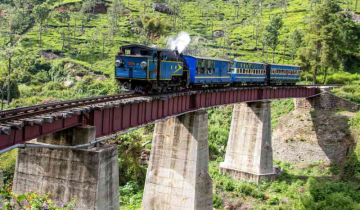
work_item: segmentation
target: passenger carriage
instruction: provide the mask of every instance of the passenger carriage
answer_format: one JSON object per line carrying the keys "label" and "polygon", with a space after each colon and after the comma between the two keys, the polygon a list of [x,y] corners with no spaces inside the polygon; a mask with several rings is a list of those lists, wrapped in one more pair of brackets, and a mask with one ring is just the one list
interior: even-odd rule
{"label": "passenger carriage", "polygon": [[183,55],[188,67],[190,74],[190,85],[194,86],[211,85],[220,85],[229,84],[231,81],[230,66],[231,60],[211,58],[199,57],[195,56]]}
{"label": "passenger carriage", "polygon": [[291,65],[285,65],[273,64],[269,64],[271,65],[271,69],[270,78],[271,84],[292,84],[292,85],[299,81],[300,79],[301,70],[299,66]]}
{"label": "passenger carriage", "polygon": [[232,66],[231,69],[231,82],[240,84],[245,83],[265,83],[266,81],[266,64],[262,63],[251,62],[239,61],[234,61]]}

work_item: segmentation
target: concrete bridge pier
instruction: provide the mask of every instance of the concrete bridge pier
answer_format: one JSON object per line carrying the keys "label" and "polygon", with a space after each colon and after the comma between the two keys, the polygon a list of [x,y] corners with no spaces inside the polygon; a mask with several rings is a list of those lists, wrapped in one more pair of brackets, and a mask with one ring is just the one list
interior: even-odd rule
{"label": "concrete bridge pier", "polygon": [[224,173],[229,175],[236,179],[237,179],[259,183],[263,181],[273,181],[276,177],[273,166],[273,155],[271,139],[271,115],[270,102],[259,102],[243,103],[234,105],[233,115],[232,119],[231,128],[227,145],[225,161],[220,164],[220,170]]}
{"label": "concrete bridge pier", "polygon": [[208,162],[209,158],[208,141],[208,116],[206,111],[199,111],[190,113],[156,124],[153,140],[149,165],[147,173],[142,205],[142,210],[212,210],[212,180],[208,172]]}
{"label": "concrete bridge pier", "polygon": [[[119,210],[119,186],[118,163],[118,155],[117,146],[113,145],[104,145],[97,147],[93,147],[73,150],[69,149],[27,148],[18,149],[18,156],[16,164],[13,188],[14,193],[21,194],[33,190],[37,190],[40,194],[51,193],[50,198],[57,203],[61,203],[68,202],[76,198],[78,201],[76,209],[98,210]],[[37,144],[41,144],[76,145],[83,144],[95,140],[95,134],[96,130],[94,126],[81,126],[40,138]]]}

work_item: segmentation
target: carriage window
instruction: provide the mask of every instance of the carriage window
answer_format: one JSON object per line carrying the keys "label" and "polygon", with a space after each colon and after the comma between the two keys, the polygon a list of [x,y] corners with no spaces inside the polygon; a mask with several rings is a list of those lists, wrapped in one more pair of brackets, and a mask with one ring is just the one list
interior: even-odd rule
{"label": "carriage window", "polygon": [[200,74],[204,74],[205,72],[205,60],[201,60],[201,65]]}
{"label": "carriage window", "polygon": [[130,49],[126,49],[125,51],[125,55],[131,55],[131,50]]}
{"label": "carriage window", "polygon": [[212,74],[212,61],[207,61],[207,74]]}
{"label": "carriage window", "polygon": [[214,74],[215,72],[215,61],[211,61],[211,74]]}
{"label": "carriage window", "polygon": [[151,55],[150,51],[145,50],[141,50],[140,53],[140,54],[144,56],[148,56]]}

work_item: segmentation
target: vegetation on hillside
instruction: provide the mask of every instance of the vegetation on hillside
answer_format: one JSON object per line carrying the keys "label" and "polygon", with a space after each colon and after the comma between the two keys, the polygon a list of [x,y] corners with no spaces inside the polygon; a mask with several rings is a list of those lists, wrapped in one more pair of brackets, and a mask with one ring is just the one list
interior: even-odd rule
{"label": "vegetation on hillside", "polygon": [[[305,72],[302,77],[303,82],[314,80],[321,83],[351,83],[356,82],[354,73],[358,72],[358,58],[360,30],[358,24],[353,20],[358,20],[357,7],[353,1],[348,1],[344,4],[329,0],[323,2],[294,0],[232,0],[226,1],[204,0],[191,1],[175,0],[163,0],[169,7],[169,14],[159,12],[152,10],[152,2],[148,0],[117,0],[109,1],[83,0],[49,1],[27,0],[23,1],[13,0],[3,0],[0,5],[0,47],[3,52],[0,59],[0,94],[5,102],[8,94],[13,103],[9,107],[14,107],[57,100],[118,92],[113,81],[114,58],[120,46],[129,43],[138,43],[166,47],[167,38],[182,31],[188,32],[193,39],[187,49],[187,53],[212,57],[220,57],[239,60],[272,62],[290,64],[301,64]],[[93,77],[96,81],[89,81],[87,76]],[[332,76],[336,71],[340,76]],[[6,90],[11,88],[10,95]]]}
{"label": "vegetation on hillside", "polygon": [[[357,22],[360,18],[357,1],[313,0],[308,1],[294,0],[160,0],[169,6],[169,14],[153,11],[150,0],[112,0],[108,1],[86,0],[21,0],[1,0],[0,8],[0,100],[11,102],[4,107],[10,108],[53,101],[91,96],[120,93],[114,78],[114,57],[122,44],[136,43],[166,47],[168,37],[187,31],[193,39],[185,53],[197,55],[251,61],[271,62],[289,64],[299,64],[303,67],[302,84],[311,82],[330,84],[357,84],[336,89],[334,93],[356,102],[360,102],[359,89],[360,80],[359,71],[359,45],[360,29]],[[211,163],[211,174],[214,184],[214,207],[218,209],[250,206],[256,209],[359,209],[359,146],[350,153],[348,161],[342,166],[324,166],[320,163],[299,169],[286,163],[279,163],[285,171],[278,181],[257,186],[251,184],[233,180],[218,173],[218,165],[225,153],[232,113],[232,106],[209,110],[209,143]],[[139,158],[142,148],[142,144],[151,139],[153,126],[120,137],[110,143],[116,143],[119,149],[120,199],[122,209],[140,209],[146,169],[140,163]],[[276,126],[279,116],[292,111],[294,103],[290,100],[272,102],[272,127]],[[6,180],[11,181],[15,165],[16,151],[0,155],[0,170],[4,170]],[[356,116],[349,122],[354,130],[358,129],[360,117]]]}

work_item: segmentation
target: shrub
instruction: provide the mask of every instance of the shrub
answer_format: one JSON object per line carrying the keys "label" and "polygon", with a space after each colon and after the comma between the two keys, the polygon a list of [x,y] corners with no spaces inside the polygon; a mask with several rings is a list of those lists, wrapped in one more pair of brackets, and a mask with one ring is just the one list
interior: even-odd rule
{"label": "shrub", "polygon": [[267,202],[268,204],[273,205],[279,205],[280,201],[277,197],[271,197],[273,198],[269,198]]}
{"label": "shrub", "polygon": [[224,182],[224,187],[226,191],[234,191],[235,187],[235,184],[233,180],[229,179]]}
{"label": "shrub", "polygon": [[22,210],[28,209],[47,210],[69,210],[73,209],[76,205],[77,200],[75,199],[68,203],[65,203],[57,204],[50,199],[49,198],[49,193],[44,195],[40,195],[37,191],[31,191],[24,194],[20,194],[20,195],[13,193],[11,189],[11,185],[5,185],[4,187],[0,187],[0,193],[4,198],[4,209],[11,210],[19,209]]}
{"label": "shrub", "polygon": [[354,102],[360,103],[360,86],[358,85],[348,85],[346,86],[345,86],[331,90],[331,92],[338,96]]}
{"label": "shrub", "polygon": [[352,74],[347,72],[343,72],[339,73],[334,73],[334,74],[327,77],[325,84],[358,84],[358,82],[360,79],[360,75],[356,74]]}
{"label": "shrub", "polygon": [[213,207],[215,208],[219,208],[223,205],[223,201],[222,200],[217,194],[213,194]]}
{"label": "shrub", "polygon": [[4,182],[7,183],[12,181],[13,179],[15,168],[16,161],[17,155],[17,149],[15,149],[10,151],[9,151],[1,155],[0,156],[0,171],[2,171],[4,176]]}

